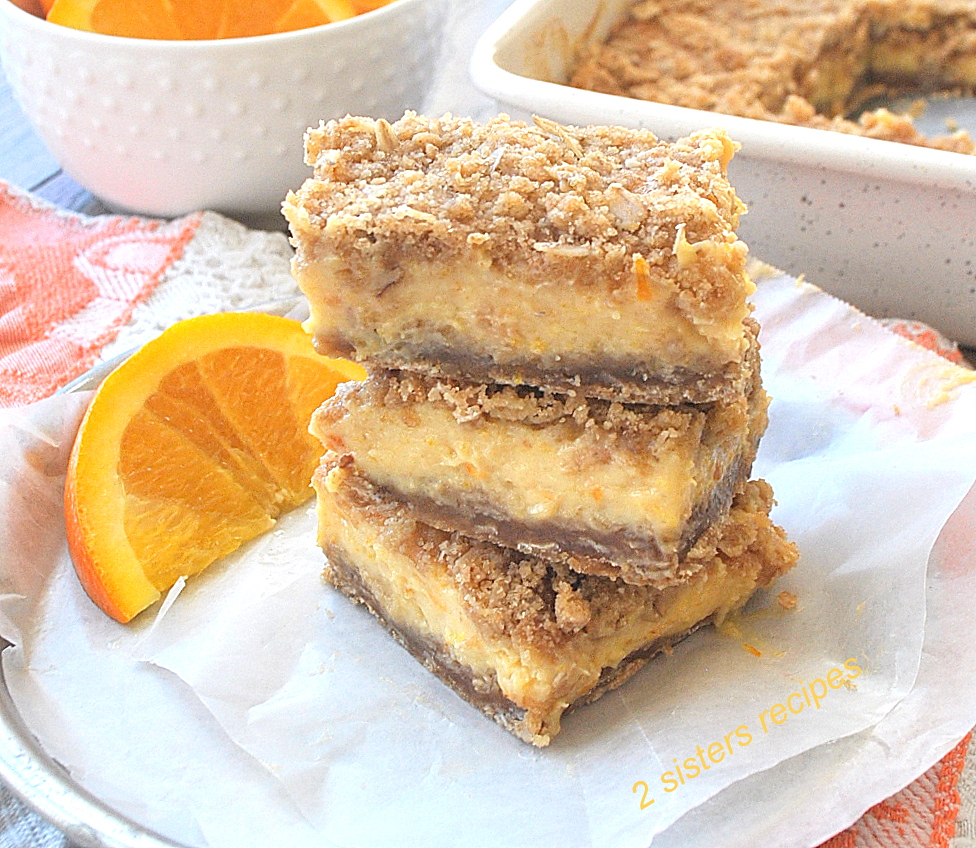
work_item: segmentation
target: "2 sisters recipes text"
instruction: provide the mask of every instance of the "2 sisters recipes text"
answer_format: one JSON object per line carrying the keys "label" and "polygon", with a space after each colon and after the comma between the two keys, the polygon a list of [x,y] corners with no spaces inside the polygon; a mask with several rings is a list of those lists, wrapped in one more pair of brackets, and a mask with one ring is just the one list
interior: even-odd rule
{"label": "2 sisters recipes text", "polygon": [[[783,700],[758,713],[754,722],[740,725],[706,746],[698,745],[693,755],[681,760],[673,758],[674,767],[660,774],[659,781],[664,792],[670,793],[732,756],[740,748],[748,746],[756,739],[772,731],[776,726],[785,724],[791,716],[797,716],[809,708],[819,709],[832,690],[847,688],[852,691],[856,688],[852,682],[863,673],[855,657],[846,660],[841,667],[833,667],[821,678],[816,678],[808,683],[801,682],[798,690],[791,693]],[[654,803],[653,787],[642,779],[633,784],[632,793],[639,797],[640,808],[645,809]]]}

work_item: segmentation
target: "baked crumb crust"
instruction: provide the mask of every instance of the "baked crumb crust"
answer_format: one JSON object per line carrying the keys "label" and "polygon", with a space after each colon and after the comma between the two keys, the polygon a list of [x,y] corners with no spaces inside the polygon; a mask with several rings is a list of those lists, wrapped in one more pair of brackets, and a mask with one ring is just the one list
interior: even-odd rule
{"label": "baked crumb crust", "polygon": [[569,82],[576,87],[687,107],[885,139],[965,153],[976,153],[976,143],[964,130],[929,139],[916,131],[908,115],[896,115],[884,109],[866,111],[858,120],[849,119],[876,95],[934,91],[967,92],[976,87],[976,16],[970,3],[959,0],[693,0],[681,5],[654,0],[638,0],[614,28],[604,43],[584,52]]}
{"label": "baked crumb crust", "polygon": [[[560,357],[561,369],[545,368],[529,360],[499,366],[491,357],[473,353],[467,356],[459,352],[457,345],[440,347],[432,344],[421,348],[403,345],[392,348],[382,355],[369,357],[367,364],[372,369],[412,373],[427,379],[470,382],[479,385],[509,385],[517,387],[538,388],[550,394],[574,395],[633,404],[659,405],[706,404],[736,397],[745,391],[742,362],[725,363],[720,370],[704,373],[688,368],[667,367],[648,358],[634,361],[598,361]],[[318,346],[325,355],[356,359],[356,349],[332,338],[328,344]]]}

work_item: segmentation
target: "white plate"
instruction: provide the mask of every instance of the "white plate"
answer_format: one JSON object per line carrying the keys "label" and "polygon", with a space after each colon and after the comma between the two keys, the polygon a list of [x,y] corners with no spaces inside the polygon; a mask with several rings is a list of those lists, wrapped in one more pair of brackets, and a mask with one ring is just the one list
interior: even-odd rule
{"label": "white plate", "polygon": [[64,833],[72,844],[89,848],[184,848],[134,823],[81,789],[44,751],[31,734],[12,701],[5,682],[0,675],[0,781],[32,809]]}
{"label": "white plate", "polygon": [[743,147],[730,166],[730,176],[751,211],[743,220],[741,235],[764,261],[809,280],[875,316],[911,318],[927,322],[964,345],[976,346],[976,195],[976,157],[835,133],[729,116],[574,89],[563,84],[579,45],[603,37],[629,0],[517,0],[479,40],[471,65],[475,85],[515,116],[537,114],[566,123],[599,123],[646,127],[668,139],[707,127],[723,125]]}
{"label": "white plate", "polygon": [[[132,822],[82,789],[46,753],[29,731],[11,698],[0,668],[0,780],[29,806],[62,831],[77,845],[111,848],[180,848],[178,844]],[[100,363],[62,388],[61,393],[95,390],[110,373],[135,351],[127,351]],[[303,319],[307,316],[307,302],[302,298],[288,298],[251,307],[249,311],[263,312]]]}
{"label": "white plate", "polygon": [[[872,728],[808,751],[735,783],[685,816],[653,842],[656,847],[702,845],[702,833],[713,835],[704,844],[722,844],[727,848],[743,848],[760,843],[798,848],[818,842],[796,838],[799,832],[826,838],[858,817],[867,807],[897,791],[959,741],[976,720],[976,659],[964,623],[972,618],[976,581],[971,539],[976,517],[976,495],[970,494],[942,537],[943,558],[931,564],[926,599],[925,643],[915,688]],[[0,778],[80,845],[119,848],[173,848],[174,843],[130,822],[110,806],[85,792],[55,762],[27,729],[45,725],[45,715],[25,709],[22,717],[0,680]],[[467,729],[490,736],[495,727],[448,698],[452,729],[470,742]],[[862,325],[860,316],[851,315],[849,335],[882,358],[880,330]],[[395,655],[389,661],[405,663],[434,697],[449,696],[406,656]],[[774,310],[765,326],[781,326],[780,333],[796,338],[796,322]],[[804,420],[786,400],[785,411],[795,430]],[[795,280],[785,279],[777,289],[789,295],[799,288]],[[479,763],[489,752],[477,745],[459,750],[462,758],[480,750]],[[954,456],[953,473],[965,473],[973,465]],[[623,767],[624,790],[628,790],[638,770]],[[330,810],[329,829],[338,828],[341,810]],[[79,611],[67,604],[55,603],[51,609],[66,610],[69,617]],[[621,805],[609,812],[611,825],[621,819]],[[736,700],[730,704],[737,717],[747,704]],[[367,830],[370,823],[355,815],[354,827]],[[613,801],[625,806],[631,797],[627,791]],[[778,456],[775,436],[763,443]],[[718,679],[715,666],[709,667],[709,686]],[[932,481],[932,465],[925,464],[925,480]],[[549,810],[550,822],[566,816]],[[770,357],[783,346],[767,345]],[[970,433],[971,416],[965,416],[966,433]],[[972,452],[972,437],[966,436],[967,452]],[[403,722],[397,719],[396,732],[403,733]],[[377,804],[377,796],[369,794],[368,803]],[[422,771],[428,761],[421,757],[418,766]],[[403,827],[398,817],[389,826]],[[611,698],[603,704],[612,711]],[[384,763],[391,752],[383,749]]]}

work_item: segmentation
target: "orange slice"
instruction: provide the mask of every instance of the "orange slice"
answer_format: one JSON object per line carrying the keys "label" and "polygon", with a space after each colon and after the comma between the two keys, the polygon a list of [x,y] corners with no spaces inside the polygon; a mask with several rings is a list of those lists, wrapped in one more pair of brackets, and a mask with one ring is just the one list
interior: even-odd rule
{"label": "orange slice", "polygon": [[195,318],[176,324],[113,371],[99,387],[81,424],[69,462],[65,492],[66,535],[76,571],[87,593],[105,613],[124,623],[153,603],[181,577],[193,575],[273,526],[277,516],[311,498],[310,480],[321,453],[321,444],[306,430],[313,411],[333,393],[338,383],[366,376],[359,365],[318,355],[298,321],[258,313],[228,313]]}
{"label": "orange slice", "polygon": [[233,38],[278,33],[330,23],[385,5],[392,0],[301,0],[55,0],[47,13],[47,20],[73,28],[115,36],[177,40]]}

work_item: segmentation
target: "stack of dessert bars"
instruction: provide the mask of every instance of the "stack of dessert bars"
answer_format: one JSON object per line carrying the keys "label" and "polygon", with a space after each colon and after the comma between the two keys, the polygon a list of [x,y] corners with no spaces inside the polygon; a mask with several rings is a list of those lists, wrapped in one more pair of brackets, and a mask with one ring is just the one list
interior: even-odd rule
{"label": "stack of dessert bars", "polygon": [[370,373],[366,382],[345,384],[314,416],[311,427],[326,449],[314,482],[327,581],[370,610],[405,648],[456,692],[524,741],[545,746],[558,731],[563,713],[619,685],[649,659],[704,624],[721,621],[796,562],[796,550],[769,518],[771,488],[749,474],[767,420],[745,247],[735,234],[742,206],[726,176],[734,145],[722,131],[704,131],[670,144],[649,132],[610,127],[565,127],[540,118],[527,125],[502,116],[485,122],[408,113],[396,122],[348,117],[308,131],[305,151],[315,173],[284,205],[296,249],[294,272],[311,305],[308,326],[321,353],[360,360]]}

